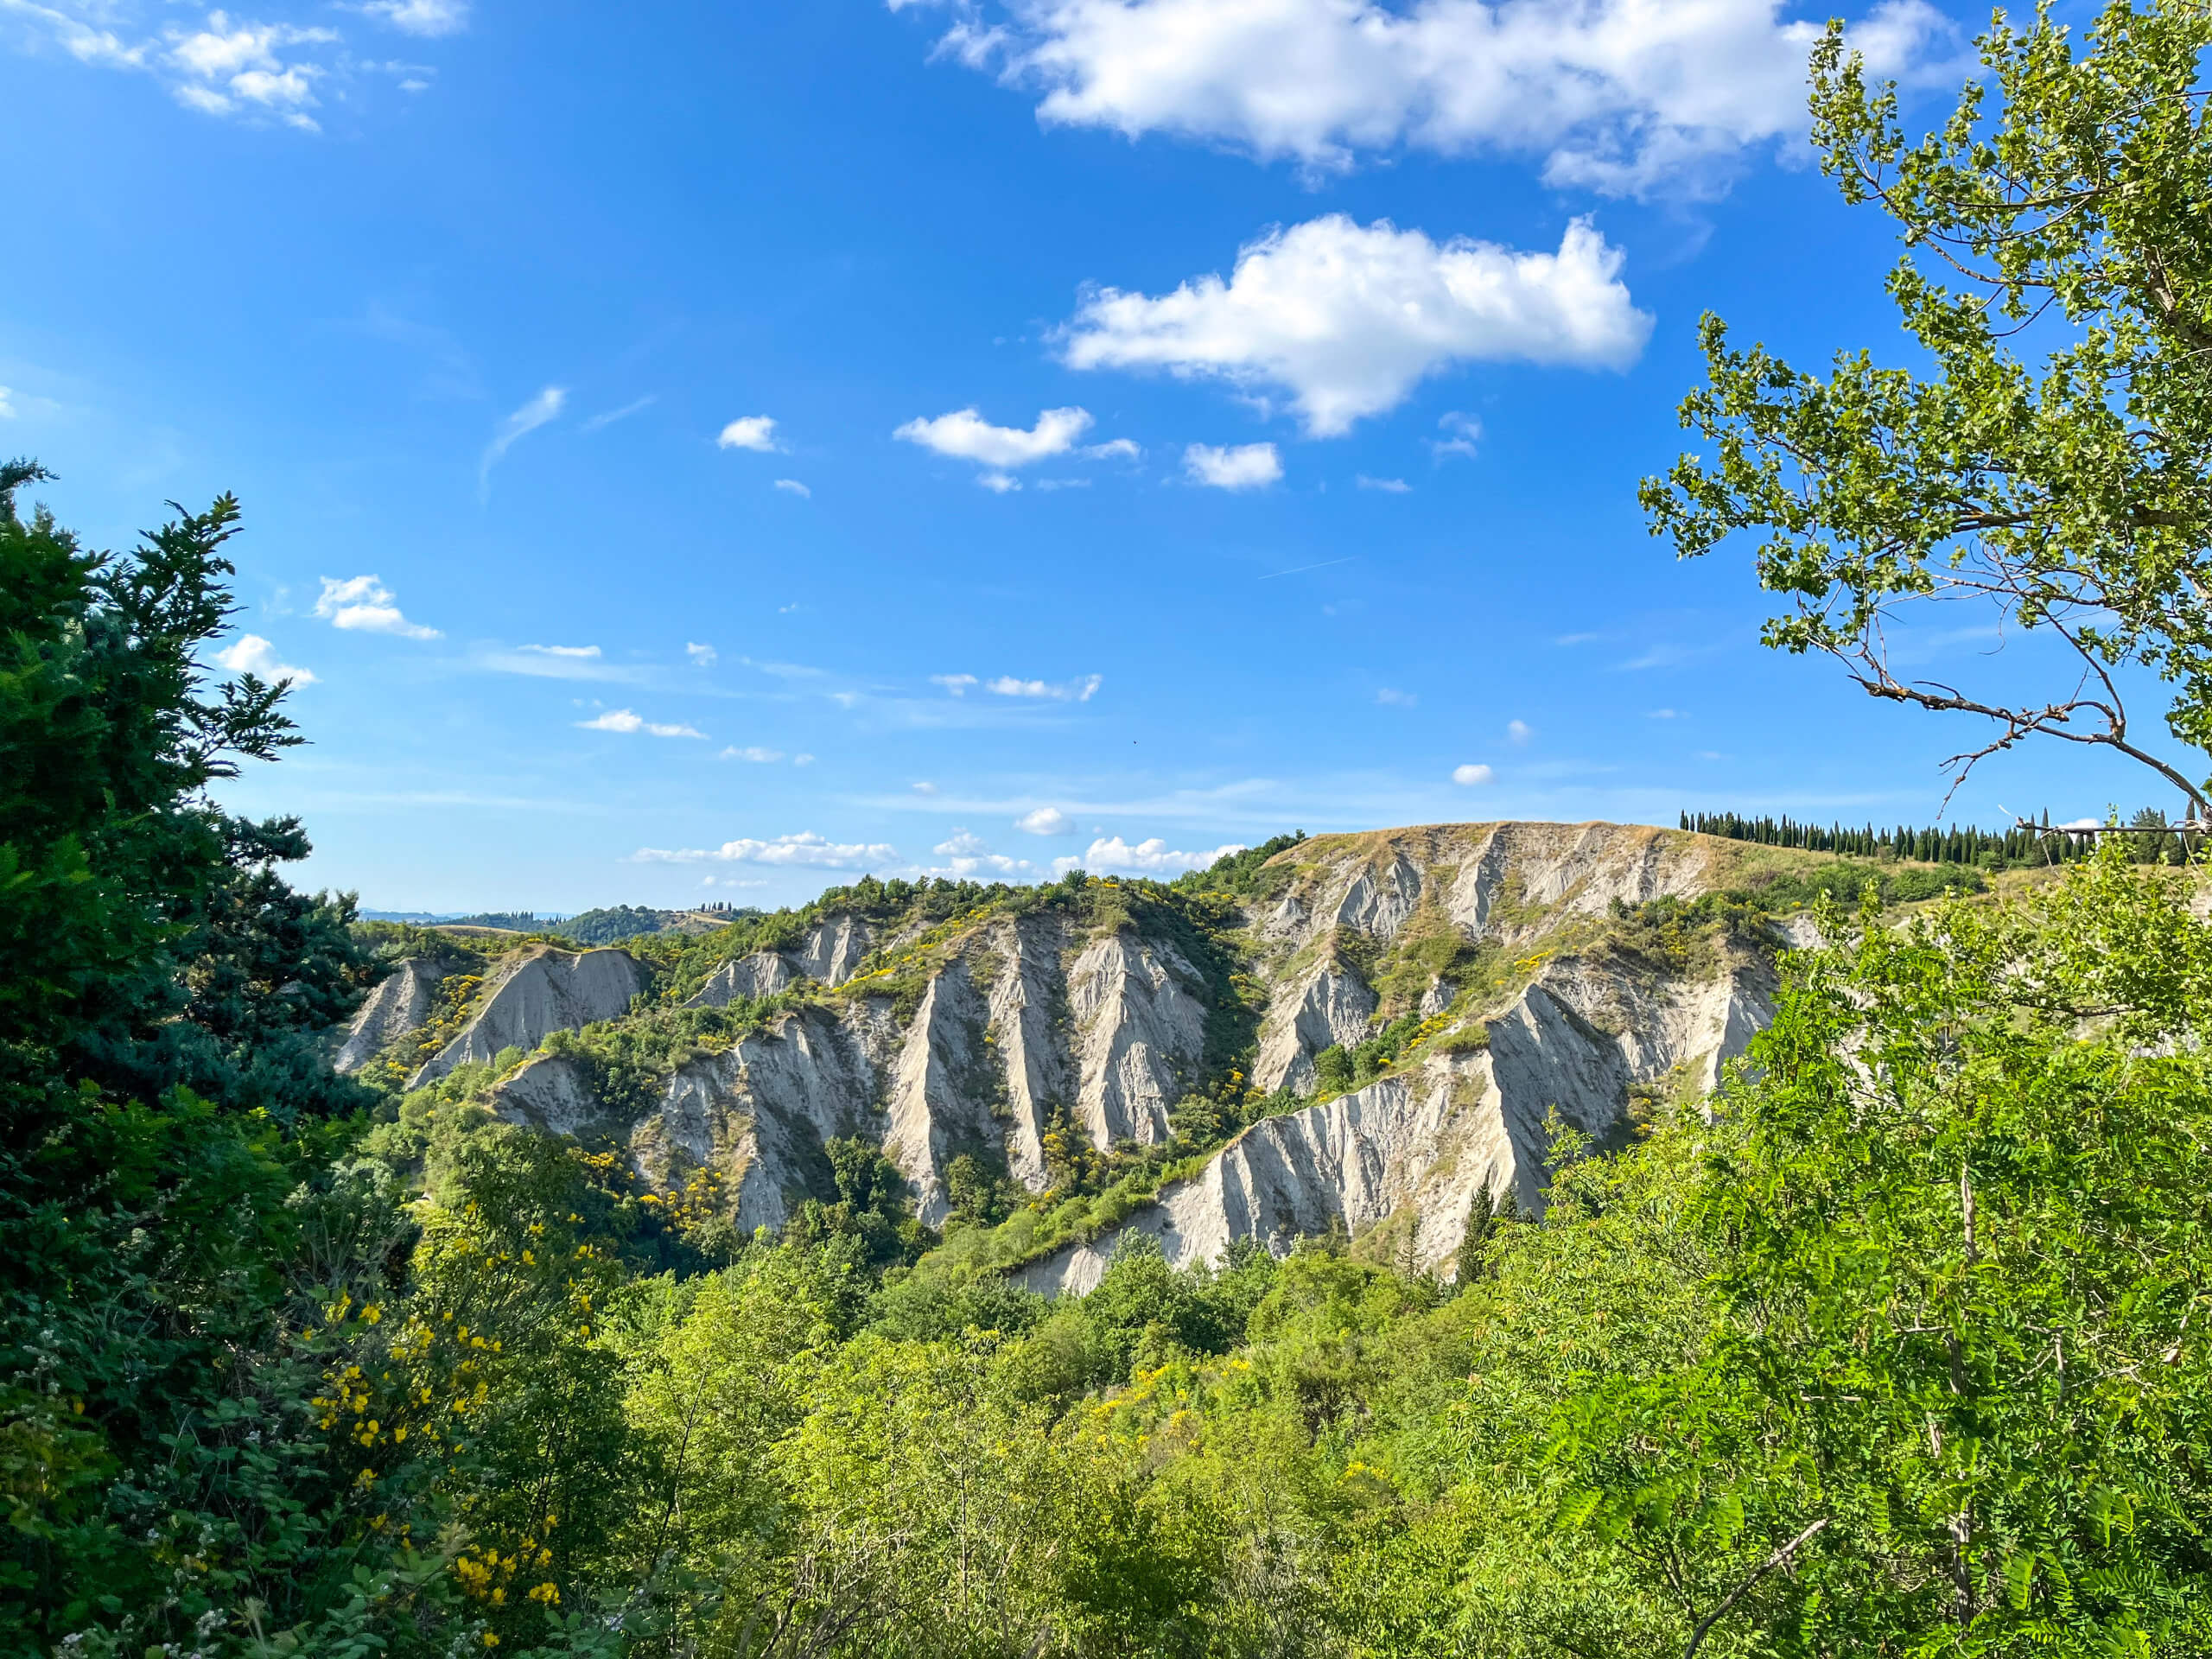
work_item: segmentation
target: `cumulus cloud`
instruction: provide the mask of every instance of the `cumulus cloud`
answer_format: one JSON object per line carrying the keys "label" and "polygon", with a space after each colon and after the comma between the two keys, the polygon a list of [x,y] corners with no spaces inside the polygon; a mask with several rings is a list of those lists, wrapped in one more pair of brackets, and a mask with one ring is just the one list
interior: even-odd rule
{"label": "cumulus cloud", "polygon": [[773,435],[778,423],[772,416],[752,416],[732,420],[721,431],[716,440],[718,448],[767,453],[778,451],[782,448]]}
{"label": "cumulus cloud", "polygon": [[306,130],[320,130],[305,111],[317,105],[313,84],[327,72],[317,63],[279,55],[296,45],[332,45],[340,38],[331,30],[243,22],[218,10],[208,13],[202,29],[190,31],[173,27],[165,33],[168,48],[162,56],[164,66],[176,76],[171,88],[181,103],[209,114],[264,113]]}
{"label": "cumulus cloud", "polygon": [[759,747],[729,747],[721,751],[719,759],[734,760],[758,764],[771,764],[784,759],[782,753],[774,749]]}
{"label": "cumulus cloud", "polygon": [[1231,491],[1262,487],[1281,479],[1282,469],[1276,447],[1269,442],[1229,447],[1191,444],[1185,452],[1185,474],[1193,483]]}
{"label": "cumulus cloud", "polygon": [[1170,875],[1208,868],[1222,858],[1246,850],[1243,844],[1229,843],[1205,852],[1172,849],[1162,838],[1148,838],[1132,846],[1119,835],[1095,839],[1079,859],[1056,860],[1056,868],[1081,868],[1094,873],[1125,873],[1151,875]]}
{"label": "cumulus cloud", "polygon": [[[1497,154],[1541,157],[1547,181],[1618,194],[1712,194],[1726,184],[1745,150],[1803,133],[1807,59],[1821,28],[1811,21],[1786,21],[1777,0],[1713,0],[1674,5],[1605,0],[1570,6],[1535,0],[1416,0],[1400,5],[1351,0],[1016,0],[996,8],[963,3],[943,46],[966,62],[1039,92],[1044,123],[1206,141],[1320,172],[1348,168],[1361,154],[1416,149],[1445,155]],[[1852,32],[1877,75],[1910,73],[1954,47],[1955,30],[1926,0],[1886,0]]]}
{"label": "cumulus cloud", "polygon": [[314,615],[328,620],[339,629],[391,634],[415,639],[431,639],[442,637],[439,630],[410,622],[397,607],[395,595],[372,574],[341,579],[321,577],[321,592],[314,607]]}
{"label": "cumulus cloud", "polygon": [[575,722],[582,729],[625,734],[644,733],[656,737],[702,739],[707,734],[688,725],[677,723],[658,723],[648,721],[627,709],[608,710],[590,720]]}
{"label": "cumulus cloud", "polygon": [[308,670],[281,662],[272,642],[262,636],[248,632],[215,655],[217,664],[233,673],[250,674],[267,683],[289,681],[295,685],[314,684],[318,677]]}
{"label": "cumulus cloud", "polygon": [[1075,827],[1073,822],[1058,808],[1047,805],[1035,809],[1014,821],[1014,827],[1026,833],[1044,836],[1053,836],[1070,833]]}
{"label": "cumulus cloud", "polygon": [[718,652],[711,644],[690,642],[685,645],[686,655],[699,667],[705,668],[713,666],[718,658]]}
{"label": "cumulus cloud", "polygon": [[1484,785],[1493,781],[1494,772],[1490,766],[1479,764],[1463,764],[1454,768],[1452,773],[1452,781],[1456,784],[1469,786]]}
{"label": "cumulus cloud", "polygon": [[929,676],[931,683],[940,686],[955,696],[963,696],[968,690],[980,683],[978,677],[971,674],[960,673]]}
{"label": "cumulus cloud", "polygon": [[367,0],[362,10],[404,32],[424,37],[437,37],[457,32],[466,26],[470,8],[467,0]]}
{"label": "cumulus cloud", "polygon": [[970,407],[936,417],[912,419],[894,429],[893,438],[919,445],[944,456],[973,461],[1002,473],[1071,451],[1076,442],[1093,423],[1091,416],[1081,407],[1044,410],[1030,429],[995,426],[982,420],[977,409]]}
{"label": "cumulus cloud", "polygon": [[811,831],[765,840],[741,839],[725,842],[720,848],[702,849],[641,849],[631,856],[637,861],[684,863],[708,862],[735,862],[786,867],[857,868],[891,862],[898,858],[894,846],[879,843],[837,843]]}
{"label": "cumulus cloud", "polygon": [[[803,499],[811,499],[811,490],[808,486],[797,480],[784,478],[773,480],[773,487],[778,491],[792,494]],[[797,605],[781,607],[785,611],[796,610]]]}
{"label": "cumulus cloud", "polygon": [[950,861],[944,873],[961,878],[983,874],[1003,877],[1016,877],[1033,874],[1036,867],[1029,861],[995,853],[982,838],[964,830],[956,830],[952,836],[932,849],[937,855]]}
{"label": "cumulus cloud", "polygon": [[1363,227],[1344,214],[1330,214],[1265,235],[1243,248],[1229,279],[1210,272],[1158,297],[1104,287],[1088,295],[1065,333],[1065,359],[1075,368],[1161,369],[1184,378],[1217,378],[1246,391],[1286,390],[1312,435],[1343,435],[1357,420],[1395,408],[1421,378],[1459,362],[1481,360],[1623,370],[1640,355],[1654,320],[1635,308],[1618,275],[1624,257],[1583,218],[1570,222],[1556,253],[1522,251],[1459,237],[1440,245],[1419,230],[1402,231],[1387,219]]}
{"label": "cumulus cloud", "polygon": [[566,404],[567,393],[563,388],[550,385],[505,419],[480,461],[480,496],[488,490],[489,474],[518,440],[558,417]]}

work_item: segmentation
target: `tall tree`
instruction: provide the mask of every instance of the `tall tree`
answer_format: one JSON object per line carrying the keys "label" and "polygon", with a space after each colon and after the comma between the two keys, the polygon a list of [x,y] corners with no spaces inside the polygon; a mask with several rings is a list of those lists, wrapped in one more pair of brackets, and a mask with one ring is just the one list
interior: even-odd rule
{"label": "tall tree", "polygon": [[[1814,140],[1849,202],[1878,202],[1898,224],[1907,247],[1887,285],[1927,371],[1877,367],[1871,352],[1840,353],[1825,377],[1799,371],[1760,346],[1737,350],[1717,315],[1702,320],[1709,380],[1681,405],[1682,423],[1716,447],[1711,459],[1689,454],[1642,489],[1652,530],[1695,557],[1740,531],[1758,534],[1760,582],[1788,602],[1764,631],[1770,646],[1834,654],[1870,696],[1989,721],[1986,739],[1944,762],[1961,779],[1978,760],[2036,734],[2111,749],[2150,767],[2203,814],[2212,727],[2212,131],[2198,62],[2212,31],[2212,8],[2193,0],[2138,8],[2120,0],[2102,11],[2079,54],[2046,6],[2024,31],[1999,20],[1979,42],[1990,83],[1971,82],[1943,128],[1908,143],[1893,84],[1872,87],[1834,24],[1812,59]],[[1961,599],[1990,606],[2006,626],[2063,641],[2067,667],[2034,696],[1906,677],[1889,652],[1888,628],[1912,601]],[[2126,695],[2145,671],[2171,686],[2164,723],[2194,756],[2177,753],[2132,719]]]}

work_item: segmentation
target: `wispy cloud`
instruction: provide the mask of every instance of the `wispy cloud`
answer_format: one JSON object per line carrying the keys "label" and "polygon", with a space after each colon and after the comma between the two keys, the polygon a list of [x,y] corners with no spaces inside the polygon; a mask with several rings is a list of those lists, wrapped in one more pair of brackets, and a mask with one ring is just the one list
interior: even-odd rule
{"label": "wispy cloud", "polygon": [[898,857],[895,847],[881,843],[837,843],[811,831],[765,840],[745,838],[728,842],[715,849],[641,849],[632,856],[634,861],[676,863],[730,862],[782,867],[856,868],[893,862]]}
{"label": "wispy cloud", "polygon": [[16,419],[18,413],[11,402],[12,390],[5,385],[0,385],[0,419]]}
{"label": "wispy cloud", "polygon": [[467,0],[369,0],[360,9],[404,32],[424,37],[437,37],[458,32],[466,26],[470,9]]}
{"label": "wispy cloud", "polygon": [[281,662],[272,642],[259,634],[247,633],[215,655],[216,663],[233,673],[250,674],[266,683],[289,681],[296,687],[314,683],[318,677],[309,670]]}
{"label": "wispy cloud", "polygon": [[1437,461],[1454,455],[1471,459],[1478,454],[1478,442],[1484,432],[1479,420],[1453,410],[1440,416],[1438,425],[1446,435],[1444,438],[1427,441],[1427,446]]}
{"label": "wispy cloud", "polygon": [[601,648],[595,645],[576,646],[525,644],[516,648],[521,652],[537,654],[550,658],[587,661],[597,660],[602,657]]}
{"label": "wispy cloud", "polygon": [[648,394],[617,409],[606,411],[590,417],[583,423],[580,429],[584,434],[594,433],[639,413],[657,402],[657,394]]}
{"label": "wispy cloud", "polygon": [[1361,489],[1394,494],[1410,493],[1411,486],[1402,479],[1373,477],[1362,474],[1356,475],[1357,486]]}
{"label": "wispy cloud", "polygon": [[1381,705],[1411,708],[1417,705],[1419,699],[1416,694],[1389,687],[1382,687],[1376,691],[1375,701]]}
{"label": "wispy cloud", "polygon": [[[773,487],[778,491],[795,495],[802,499],[810,499],[812,492],[807,484],[793,479],[783,478],[773,480]],[[786,611],[796,609],[796,605],[782,607]]]}
{"label": "wispy cloud", "polygon": [[564,388],[549,385],[505,419],[484,453],[480,462],[480,499],[487,497],[489,474],[517,441],[558,417],[566,404],[567,392]]}
{"label": "wispy cloud", "polygon": [[691,642],[685,645],[686,654],[694,664],[702,668],[711,668],[718,659],[718,654],[715,647],[709,644]]}
{"label": "wispy cloud", "polygon": [[345,578],[321,577],[321,592],[314,607],[314,615],[328,620],[338,629],[390,634],[420,640],[442,638],[438,629],[410,622],[398,607],[395,595],[373,574]]}
{"label": "wispy cloud", "polygon": [[774,749],[760,747],[741,747],[732,746],[721,751],[719,758],[757,764],[772,764],[784,760],[783,753]]}
{"label": "wispy cloud", "polygon": [[575,722],[579,728],[628,734],[642,734],[664,738],[703,739],[706,734],[690,725],[677,723],[658,723],[646,721],[627,708],[606,711],[594,719]]}

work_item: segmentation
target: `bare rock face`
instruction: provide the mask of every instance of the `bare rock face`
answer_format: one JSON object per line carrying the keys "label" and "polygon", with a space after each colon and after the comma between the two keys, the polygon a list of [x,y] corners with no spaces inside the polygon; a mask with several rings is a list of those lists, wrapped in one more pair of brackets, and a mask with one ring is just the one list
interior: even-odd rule
{"label": "bare rock face", "polygon": [[[1082,1294],[1097,1283],[1122,1235],[1133,1230],[1156,1236],[1172,1266],[1217,1262],[1233,1240],[1249,1237],[1286,1252],[1297,1237],[1340,1224],[1351,1233],[1396,1217],[1410,1218],[1410,1244],[1418,1267],[1440,1268],[1457,1251],[1475,1196],[1487,1185],[1496,1200],[1510,1189],[1524,1212],[1541,1213],[1554,1121],[1602,1141],[1626,1122],[1630,1084],[1689,1079],[1705,1085],[1764,1020],[1768,1003],[1758,974],[1731,969],[1706,982],[1648,993],[1619,966],[1578,960],[1541,978],[1489,1025],[1486,1051],[1440,1054],[1351,1094],[1252,1125],[1192,1179],[1166,1189],[1116,1230],[1030,1265],[1018,1277],[1039,1292]],[[1576,1007],[1578,1000],[1608,1015],[1629,1009],[1649,1022],[1609,1032]]]}
{"label": "bare rock face", "polygon": [[493,1090],[489,1104],[500,1117],[552,1135],[574,1135],[605,1120],[607,1112],[592,1091],[582,1067],[571,1058],[553,1055],[537,1055]]}
{"label": "bare rock face", "polygon": [[725,1007],[733,1001],[764,998],[785,989],[798,976],[787,958],[773,951],[763,950],[722,963],[695,995],[683,1005],[689,1007]]}
{"label": "bare rock face", "polygon": [[461,1064],[488,1062],[507,1046],[534,1049],[552,1031],[574,1029],[626,1013],[632,997],[646,988],[639,964],[625,951],[611,948],[571,952],[543,945],[524,953],[493,980],[479,1009],[461,1031],[417,1071],[409,1086],[418,1087],[441,1077]]}
{"label": "bare rock face", "polygon": [[909,1183],[924,1223],[940,1225],[949,1210],[944,1180],[944,1167],[963,1150],[996,1150],[1003,1137],[992,1111],[1001,1084],[984,1043],[989,1008],[963,959],[957,958],[931,981],[906,1038],[891,1084],[884,1152]]}
{"label": "bare rock face", "polygon": [[1003,1148],[1011,1176],[1031,1191],[1042,1192],[1050,1185],[1041,1140],[1054,1115],[1065,1110],[1075,1092],[1071,1084],[1074,1067],[1065,1036],[1070,1022],[1069,993],[1061,963],[1067,943],[1064,925],[1057,917],[1044,915],[1019,918],[995,930],[992,945],[1002,953],[1001,969],[990,988],[988,1037],[1001,1069],[1005,1104]]}
{"label": "bare rock face", "polygon": [[1300,993],[1277,1001],[1262,1031],[1251,1081],[1264,1094],[1287,1086],[1296,1091],[1310,1091],[1314,1083],[1313,1055],[1332,1046],[1352,1046],[1366,1038],[1378,999],[1350,967],[1325,957],[1315,966]]}
{"label": "bare rock face", "polygon": [[1077,1035],[1076,1122],[1102,1150],[1122,1140],[1151,1145],[1172,1139],[1168,1114],[1188,1084],[1196,1082],[1204,1054],[1206,1009],[1187,988],[1200,980],[1198,972],[1172,945],[1118,935],[1096,941],[1081,953],[1068,973],[1069,1000]]}
{"label": "bare rock face", "polygon": [[378,984],[350,1023],[333,1064],[339,1074],[358,1071],[390,1045],[421,1028],[432,1016],[439,983],[453,969],[452,964],[434,957],[404,959]]}
{"label": "bare rock face", "polygon": [[872,933],[866,921],[846,913],[823,918],[814,925],[802,946],[789,954],[791,964],[798,973],[826,985],[837,986],[851,977],[871,947]]}
{"label": "bare rock face", "polygon": [[863,1033],[817,1008],[784,1017],[768,1031],[747,1037],[729,1050],[691,1061],[676,1071],[655,1105],[636,1122],[630,1135],[631,1156],[643,1175],[664,1190],[679,1190],[691,1170],[705,1167],[719,1175],[735,1201],[735,1221],[741,1230],[782,1226],[806,1196],[832,1197],[825,1148],[828,1140],[852,1135],[883,1140],[887,1122],[880,1105],[880,1083]]}

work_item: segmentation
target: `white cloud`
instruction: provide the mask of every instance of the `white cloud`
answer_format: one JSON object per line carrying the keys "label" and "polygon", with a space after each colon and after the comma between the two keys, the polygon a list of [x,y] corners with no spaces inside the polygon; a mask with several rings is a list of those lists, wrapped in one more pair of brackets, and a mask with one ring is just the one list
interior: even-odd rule
{"label": "white cloud", "polygon": [[620,407],[591,416],[583,423],[580,429],[584,434],[594,433],[642,411],[657,402],[657,395],[647,395]]}
{"label": "white cloud", "polygon": [[314,607],[314,615],[329,620],[339,629],[392,634],[414,639],[431,639],[442,637],[440,630],[409,622],[397,605],[395,595],[372,574],[342,579],[321,578],[321,592]]}
{"label": "white cloud", "polygon": [[566,389],[550,385],[505,419],[484,453],[480,463],[480,495],[487,490],[490,471],[520,438],[556,418],[566,404]]}
{"label": "white cloud", "polygon": [[1556,253],[1520,251],[1458,237],[1440,245],[1420,230],[1400,231],[1387,219],[1363,227],[1344,214],[1331,214],[1268,233],[1242,249],[1230,280],[1208,273],[1159,298],[1103,287],[1086,297],[1066,333],[1065,359],[1073,368],[1164,369],[1180,377],[1217,377],[1244,390],[1286,388],[1312,435],[1342,435],[1357,420],[1395,407],[1423,377],[1470,359],[1624,369],[1639,356],[1654,320],[1635,308],[1618,274],[1624,257],[1583,218],[1568,224]]}
{"label": "white cloud", "polygon": [[963,696],[969,689],[981,683],[976,677],[970,674],[959,673],[929,676],[931,683],[940,686],[955,696]]}
{"label": "white cloud", "polygon": [[1393,478],[1378,478],[1362,474],[1356,475],[1357,486],[1361,489],[1395,494],[1409,493],[1411,487],[1404,480]]}
{"label": "white cloud", "polygon": [[1418,704],[1418,695],[1393,688],[1385,687],[1378,690],[1376,698],[1377,703],[1388,706],[1413,707]]}
{"label": "white cloud", "polygon": [[952,836],[932,849],[937,855],[947,856],[969,856],[988,853],[988,845],[982,838],[963,829],[956,829]]}
{"label": "white cloud", "polygon": [[939,791],[939,786],[932,781],[925,780],[914,780],[910,786],[913,791],[925,797],[935,797]]}
{"label": "white cloud", "polygon": [[[798,480],[791,479],[778,479],[773,481],[773,489],[792,494],[803,499],[811,499],[811,490],[808,486]],[[798,607],[795,604],[781,607],[785,612],[796,610]]]}
{"label": "white cloud", "polygon": [[368,0],[362,9],[404,32],[426,37],[436,37],[457,32],[466,25],[469,10],[467,0]]}
{"label": "white cloud", "polygon": [[641,849],[632,857],[638,861],[689,863],[709,861],[752,863],[772,866],[847,868],[887,863],[898,858],[895,847],[880,843],[835,843],[811,831],[766,840],[738,839],[711,849]]}
{"label": "white cloud", "polygon": [[1453,783],[1471,786],[1488,784],[1493,780],[1494,773],[1491,766],[1478,764],[1464,764],[1454,768],[1452,776]]}
{"label": "white cloud", "polygon": [[201,29],[189,32],[173,28],[165,32],[168,48],[162,60],[179,77],[171,88],[181,103],[211,115],[265,111],[306,130],[320,130],[304,111],[317,105],[312,84],[327,72],[321,66],[303,60],[284,61],[278,50],[302,44],[321,45],[338,42],[340,37],[330,30],[235,21],[222,10],[210,11]]}
{"label": "white cloud", "polygon": [[17,412],[11,402],[11,388],[0,385],[0,419],[16,419]]}
{"label": "white cloud", "polygon": [[1663,720],[1671,720],[1678,717],[1678,711],[1670,708],[1662,708],[1648,711],[1647,718]]}
{"label": "white cloud", "polygon": [[731,747],[724,748],[719,758],[741,760],[758,764],[771,764],[781,760],[784,757],[781,752],[760,747]]}
{"label": "white cloud", "polygon": [[596,645],[576,646],[526,644],[517,647],[519,651],[553,658],[588,661],[600,659],[602,656],[601,648]]}
{"label": "white cloud", "polygon": [[1016,819],[1014,823],[1014,828],[1029,834],[1046,836],[1052,836],[1070,833],[1075,827],[1072,821],[1058,808],[1048,805],[1038,808]]}
{"label": "white cloud", "polygon": [[1517,718],[1509,721],[1506,729],[1509,741],[1517,745],[1526,744],[1533,735],[1532,727]]}
{"label": "white cloud", "polygon": [[234,673],[251,674],[269,683],[288,680],[296,686],[315,683],[317,677],[309,671],[281,662],[271,641],[259,635],[248,632],[215,655],[217,664]]}
{"label": "white cloud", "polygon": [[743,449],[764,453],[777,452],[783,448],[772,435],[778,423],[772,416],[752,416],[732,420],[721,431],[717,438],[717,446],[726,449]]}
{"label": "white cloud", "polygon": [[1022,487],[1019,480],[1007,474],[995,471],[988,471],[979,475],[977,481],[980,486],[995,493],[1002,494],[1018,491]]}
{"label": "white cloud", "polygon": [[802,752],[792,756],[792,766],[806,766],[814,764],[816,758],[812,753]]}
{"label": "white cloud", "polygon": [[[1219,859],[1245,850],[1243,844],[1229,843],[1207,851],[1172,850],[1162,838],[1148,838],[1133,846],[1118,835],[1094,840],[1082,856],[1079,866],[1091,872],[1132,873],[1154,875],[1166,875],[1209,868]],[[1057,861],[1060,866],[1074,868],[1077,860]]]}
{"label": "white cloud", "polygon": [[1094,459],[1123,459],[1135,460],[1141,457],[1142,450],[1134,441],[1122,438],[1084,448],[1081,452],[1084,456]]}
{"label": "white cloud", "polygon": [[1195,483],[1230,491],[1265,486],[1281,479],[1282,469],[1276,447],[1269,442],[1230,447],[1190,444],[1185,453],[1185,474]]}
{"label": "white cloud", "polygon": [[[998,12],[964,3],[943,46],[972,67],[996,66],[1005,81],[1040,90],[1042,122],[1221,143],[1262,159],[1287,158],[1313,171],[1346,168],[1359,154],[1413,148],[1452,156],[1484,153],[1541,156],[1548,181],[1630,194],[1669,189],[1707,194],[1722,186],[1745,149],[1803,133],[1807,60],[1820,25],[1785,19],[1777,0],[1706,0],[1693,5],[1600,0],[1569,6],[1534,0],[1416,0],[1399,6],[1357,0],[1019,0]],[[1910,71],[1955,35],[1926,0],[1885,0],[1853,34],[1877,76]]]}
{"label": "white cloud", "polygon": [[1000,471],[1023,467],[1071,450],[1077,439],[1093,424],[1090,414],[1078,406],[1043,410],[1031,429],[995,426],[982,420],[976,408],[970,407],[933,418],[911,420],[894,429],[893,438],[919,445],[944,456],[970,461]]}
{"label": "white cloud", "polygon": [[1428,441],[1428,446],[1433,456],[1440,460],[1448,455],[1459,455],[1472,459],[1478,454],[1478,444],[1484,432],[1479,420],[1452,410],[1440,416],[1437,425],[1448,435],[1443,439]]}
{"label": "white cloud", "polygon": [[701,668],[713,667],[719,655],[712,644],[695,643],[686,643],[685,649],[688,657]]}
{"label": "white cloud", "polygon": [[[1090,674],[1072,681],[1054,683],[1036,679],[1025,680],[1008,676],[997,677],[984,683],[983,689],[995,696],[1021,698],[1088,702],[1103,684],[1103,675]],[[946,677],[953,679],[968,677]]]}
{"label": "white cloud", "polygon": [[706,734],[687,724],[649,722],[626,708],[607,711],[591,720],[575,722],[582,729],[626,734],[645,733],[657,737],[703,739]]}

